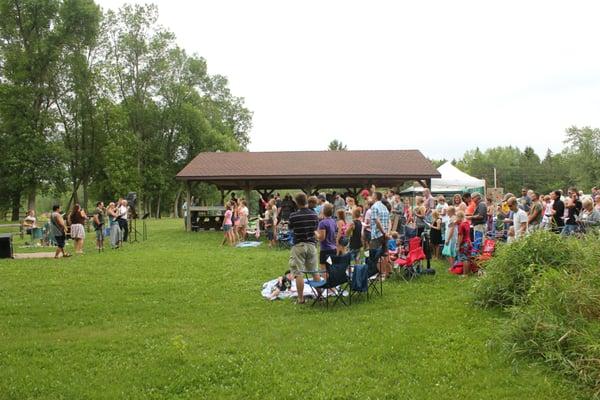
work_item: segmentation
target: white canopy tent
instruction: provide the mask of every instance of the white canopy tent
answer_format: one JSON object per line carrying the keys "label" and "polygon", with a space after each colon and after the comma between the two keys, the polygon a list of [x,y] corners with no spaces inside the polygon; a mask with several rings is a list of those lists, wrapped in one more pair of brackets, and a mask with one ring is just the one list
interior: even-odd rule
{"label": "white canopy tent", "polygon": [[[441,178],[435,178],[431,179],[431,190],[432,194],[452,194],[478,191],[485,195],[486,184],[485,180],[475,178],[465,173],[457,168],[448,161],[437,169],[441,174]],[[423,192],[424,188],[420,186],[411,186],[400,193],[404,195],[415,195]]]}

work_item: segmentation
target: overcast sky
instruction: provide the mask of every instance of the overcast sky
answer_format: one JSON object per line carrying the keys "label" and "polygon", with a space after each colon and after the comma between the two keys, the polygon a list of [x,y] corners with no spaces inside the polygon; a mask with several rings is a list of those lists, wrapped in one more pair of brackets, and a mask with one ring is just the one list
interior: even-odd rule
{"label": "overcast sky", "polygon": [[[373,1],[280,1],[219,0],[209,1],[157,0],[161,24],[176,34],[178,45],[207,59],[209,72],[227,76],[234,94],[245,98],[247,105],[254,113],[250,150],[322,150],[333,139],[340,139],[351,149],[420,149],[426,156],[436,158],[458,158],[468,149],[504,145],[531,146],[543,155],[548,147],[557,152],[563,147],[564,130],[571,125],[600,127],[600,54],[598,50],[600,5],[598,1]],[[116,0],[97,0],[103,8],[117,8],[127,2]]]}

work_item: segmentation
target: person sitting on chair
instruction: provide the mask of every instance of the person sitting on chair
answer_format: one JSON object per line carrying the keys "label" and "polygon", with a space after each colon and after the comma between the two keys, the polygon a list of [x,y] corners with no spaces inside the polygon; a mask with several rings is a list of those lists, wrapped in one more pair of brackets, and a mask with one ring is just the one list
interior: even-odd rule
{"label": "person sitting on chair", "polygon": [[29,209],[26,216],[23,222],[23,226],[26,230],[26,234],[31,234],[33,228],[37,228],[36,223],[35,211],[33,209]]}

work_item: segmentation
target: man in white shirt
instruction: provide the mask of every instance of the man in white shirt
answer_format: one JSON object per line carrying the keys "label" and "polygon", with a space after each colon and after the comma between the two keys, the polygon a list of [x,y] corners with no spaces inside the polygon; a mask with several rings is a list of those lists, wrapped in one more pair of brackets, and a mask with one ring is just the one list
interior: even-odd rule
{"label": "man in white shirt", "polygon": [[515,234],[515,240],[525,236],[528,229],[528,217],[527,213],[523,209],[519,208],[519,202],[516,197],[511,197],[507,203],[510,209],[513,213],[513,226]]}
{"label": "man in white shirt", "polygon": [[128,202],[124,199],[120,199],[118,209],[118,216],[117,220],[122,231],[123,242],[127,242],[128,238]]}

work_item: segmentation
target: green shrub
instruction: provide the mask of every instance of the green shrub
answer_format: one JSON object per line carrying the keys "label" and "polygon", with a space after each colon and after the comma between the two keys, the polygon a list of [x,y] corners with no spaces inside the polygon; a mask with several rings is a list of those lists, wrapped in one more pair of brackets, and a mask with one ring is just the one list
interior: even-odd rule
{"label": "green shrub", "polygon": [[475,302],[483,307],[495,306],[506,307],[520,304],[526,300],[527,294],[533,282],[539,274],[548,269],[571,270],[577,270],[582,261],[589,257],[580,241],[573,239],[566,239],[550,232],[541,231],[509,245],[499,245],[492,259],[484,264],[486,274],[475,283]]}
{"label": "green shrub", "polygon": [[512,318],[508,327],[506,340],[513,354],[541,358],[547,363],[566,374],[573,376],[583,383],[592,387],[597,395],[600,395],[600,268],[597,262],[583,267],[575,273],[551,269],[544,271],[533,284],[528,294],[528,303],[511,308]]}
{"label": "green shrub", "polygon": [[596,396],[600,396],[600,242],[595,234],[582,239],[564,238],[549,232],[538,232],[512,244],[500,246],[492,259],[485,264],[486,274],[475,283],[475,301],[483,307],[498,306],[508,309],[512,316],[508,325],[502,330],[505,342],[511,354],[541,359],[547,364],[593,388]]}

